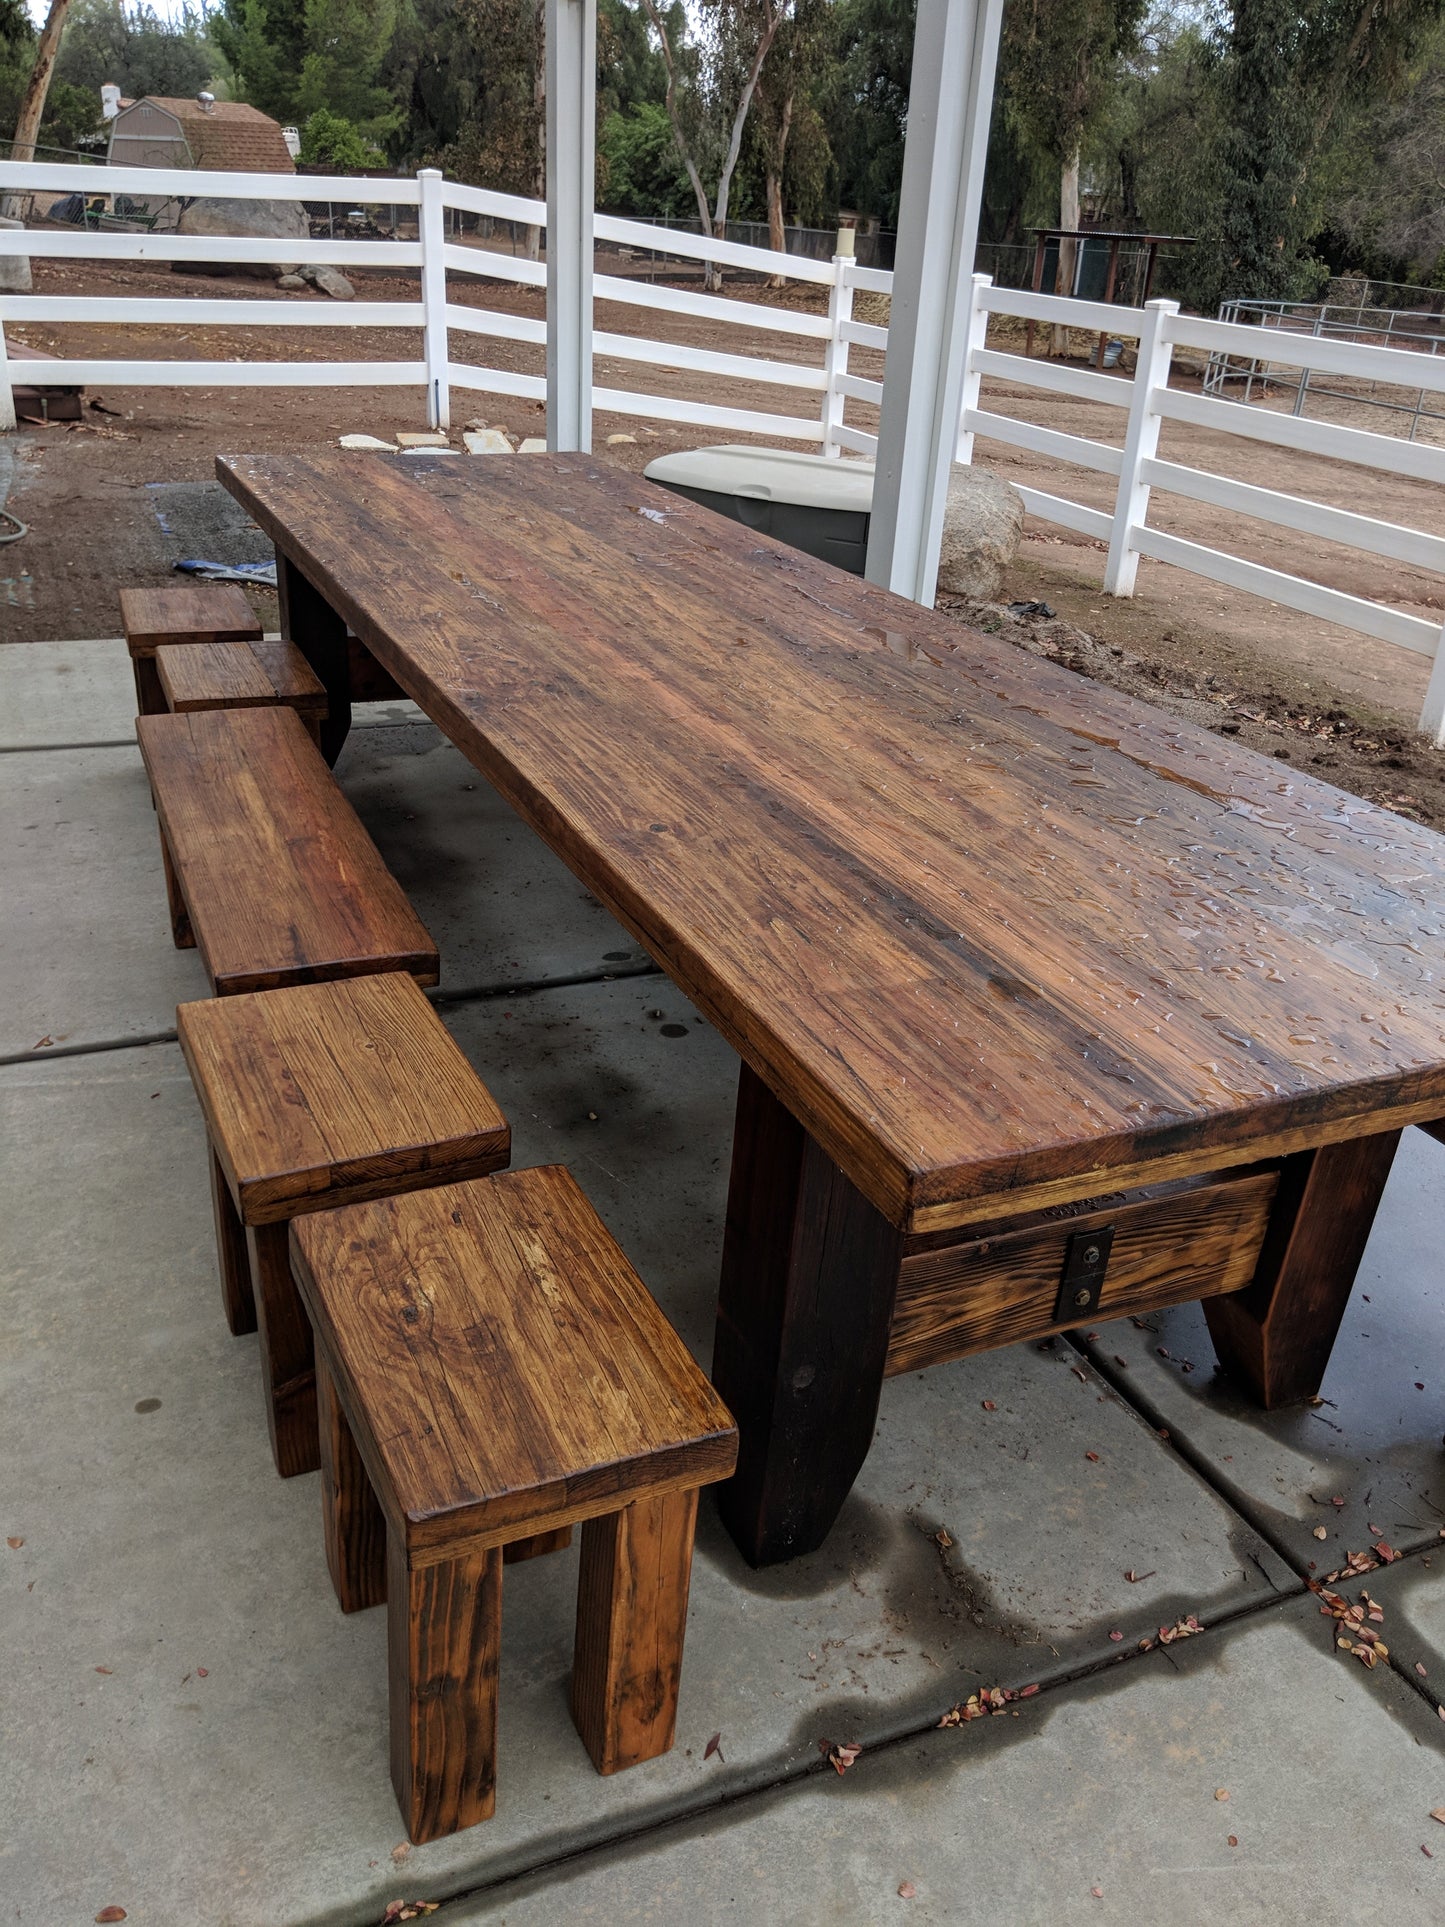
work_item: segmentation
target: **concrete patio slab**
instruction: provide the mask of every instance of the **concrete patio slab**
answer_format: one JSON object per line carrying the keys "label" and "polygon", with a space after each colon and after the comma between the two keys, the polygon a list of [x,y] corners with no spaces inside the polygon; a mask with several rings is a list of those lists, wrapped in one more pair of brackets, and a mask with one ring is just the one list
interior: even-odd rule
{"label": "concrete patio slab", "polygon": [[1144,1328],[1127,1321],[1102,1326],[1089,1352],[1100,1368],[1199,1455],[1213,1480],[1304,1569],[1325,1572],[1343,1565],[1347,1551],[1366,1547],[1378,1536],[1399,1551],[1430,1544],[1445,1521],[1445,1371],[1440,1356],[1445,1297],[1441,1199],[1445,1189],[1445,1145],[1411,1129],[1404,1133],[1322,1389],[1323,1404],[1264,1413],[1218,1371],[1202,1311],[1196,1303],[1151,1315]]}
{"label": "concrete patio slab", "polygon": [[[176,951],[170,939],[154,812],[138,750],[131,748],[26,751],[0,757],[0,810],[13,829],[0,854],[0,968],[8,993],[0,1007],[0,1059],[47,1049],[153,1037],[172,1031],[177,1000],[208,994],[197,954]],[[428,723],[357,730],[338,769],[341,781],[441,949],[444,987],[473,989],[647,968],[646,956]]]}
{"label": "concrete patio slab", "polygon": [[1428,1814],[1445,1799],[1445,1730],[1396,1675],[1332,1656],[1312,1603],[1278,1608],[1231,1631],[1169,1648],[1065,1692],[1047,1692],[1010,1716],[928,1735],[860,1759],[842,1779],[829,1771],[545,1875],[440,1909],[435,1927],[605,1922],[714,1924],[786,1919],[792,1927],[839,1927],[839,1923],[1169,1923],[1169,1927],[1307,1920],[1321,1927],[1437,1920],[1445,1903],[1445,1831]]}
{"label": "concrete patio slab", "polygon": [[205,975],[195,951],[176,951],[171,940],[154,811],[138,750],[130,748],[24,752],[0,757],[0,810],[8,832],[0,844],[0,978],[7,990],[0,1004],[0,1057],[152,1035],[172,1028],[176,1001],[208,994]]}
{"label": "concrete patio slab", "polygon": [[353,732],[336,766],[336,776],[442,952],[442,991],[536,982],[647,967],[647,955],[432,725],[422,724]]}
{"label": "concrete patio slab", "polygon": [[1445,1656],[1445,1540],[1442,1536],[1435,1551],[1403,1559],[1382,1570],[1377,1569],[1331,1588],[1355,1603],[1363,1589],[1385,1610],[1377,1629],[1389,1648],[1392,1666],[1423,1699],[1440,1724],[1440,1733],[1445,1736]]}
{"label": "concrete patio slab", "polygon": [[[101,639],[20,643],[0,647],[0,752],[55,747],[134,743],[135,685],[123,637]],[[425,720],[420,709],[407,700],[363,705],[354,712],[355,729]]]}
{"label": "concrete patio slab", "polygon": [[[10,1825],[0,1846],[0,1885],[44,1924],[122,1904],[136,1921],[247,1926],[370,1921],[397,1891],[401,1828],[386,1775],[384,1616],[339,1614],[323,1569],[315,1478],[280,1483],[270,1471],[252,1340],[230,1340],[219,1313],[199,1119],[174,1046],[0,1069],[4,1334],[0,1454],[8,1468],[0,1571],[10,1664],[0,1735]],[[677,1749],[667,1758],[605,1781],[592,1772],[565,1709],[576,1550],[509,1571],[502,1676],[500,1793],[496,1820],[405,1857],[405,1888],[441,1898],[808,1769],[823,1737],[880,1743],[926,1726],[979,1685],[1047,1683],[1110,1658],[1188,1610],[1208,1624],[1271,1601],[1289,1578],[1280,1562],[1067,1348],[1013,1350],[889,1383],[873,1455],[830,1545],[810,1559],[762,1575],[747,1571],[707,1510],[699,1544]],[[514,1119],[517,1162],[567,1158],[704,1361],[710,1333],[735,1064],[725,1046],[663,983],[594,983],[450,1008],[459,1037]]]}

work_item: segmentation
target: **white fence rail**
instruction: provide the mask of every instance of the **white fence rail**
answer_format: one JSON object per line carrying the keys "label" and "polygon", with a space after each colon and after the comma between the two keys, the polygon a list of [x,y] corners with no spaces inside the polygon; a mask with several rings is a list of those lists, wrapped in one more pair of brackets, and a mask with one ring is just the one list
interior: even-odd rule
{"label": "white fence rail", "polygon": [[[1256,328],[1184,315],[1169,301],[1136,310],[999,287],[975,276],[957,457],[968,462],[976,434],[1116,480],[1112,510],[1032,487],[1018,489],[1030,514],[1106,543],[1105,589],[1129,596],[1143,555],[1426,656],[1433,664],[1419,726],[1445,744],[1445,655],[1439,623],[1151,527],[1155,490],[1445,575],[1445,538],[1158,457],[1161,424],[1172,421],[1390,473],[1445,483],[1445,449],[1218,399],[1169,385],[1175,348],[1238,356],[1260,351]],[[543,320],[457,299],[453,277],[545,287],[546,263],[446,238],[448,213],[545,226],[545,203],[448,182],[432,170],[411,179],[254,175],[0,162],[0,194],[127,194],[137,200],[194,198],[346,202],[417,210],[415,239],[263,240],[159,233],[0,229],[0,254],[142,262],[307,264],[420,271],[420,299],[343,303],[173,297],[0,295],[0,426],[19,370],[5,360],[4,326],[20,323],[232,324],[249,328],[394,327],[416,333],[419,356],[342,362],[64,358],[44,364],[47,383],[119,386],[422,386],[434,426],[448,425],[451,389],[542,400],[544,376],[459,357],[460,344],[491,339],[545,348]],[[849,403],[878,407],[883,383],[849,369],[850,350],[887,351],[887,327],[852,318],[855,293],[890,294],[893,276],[839,255],[826,262],[669,230],[664,244],[675,256],[827,288],[827,314],[600,273],[593,284],[597,303],[728,325],[768,337],[772,352],[726,352],[647,334],[595,329],[592,351],[601,360],[709,377],[709,395],[596,385],[596,410],[803,443],[830,455],[875,453],[877,435],[847,418]],[[1403,349],[1271,331],[1269,361],[1323,373],[1445,394],[1445,362]],[[1001,315],[1096,331],[1100,323],[1140,344],[1132,379],[987,347],[989,317]],[[985,380],[1116,407],[1119,442],[1076,435],[984,406]],[[597,241],[652,252],[663,237],[655,226],[597,214]],[[728,404],[728,385],[739,381],[814,400],[807,412]]]}

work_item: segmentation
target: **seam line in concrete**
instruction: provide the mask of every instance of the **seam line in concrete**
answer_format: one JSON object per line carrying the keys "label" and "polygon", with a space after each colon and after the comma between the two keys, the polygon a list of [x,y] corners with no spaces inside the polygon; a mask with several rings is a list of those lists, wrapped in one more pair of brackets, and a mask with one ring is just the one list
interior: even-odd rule
{"label": "seam line in concrete", "polygon": [[[552,990],[662,975],[660,967],[650,962],[605,972],[590,972],[513,984],[467,986],[450,989],[432,989],[426,993],[434,1004],[447,1005],[538,995]],[[172,1028],[120,1037],[0,1054],[0,1068],[39,1063],[176,1042],[177,1032]]]}
{"label": "seam line in concrete", "polygon": [[0,745],[0,754],[37,754],[81,750],[121,748],[139,749],[134,736],[128,738],[88,740],[58,743]]}
{"label": "seam line in concrete", "polygon": [[[436,1919],[443,1920],[452,1905],[497,1893],[619,1848],[630,1848],[652,1836],[720,1814],[781,1789],[797,1787],[830,1771],[828,1759],[821,1757],[758,1782],[731,1789],[688,1810],[645,1820],[606,1839],[595,1841],[444,1897]],[[1115,1668],[1169,1652],[1155,1643],[1146,1654],[1138,1649],[1088,1660],[1044,1685],[1030,1703],[1040,1706],[1046,1697],[1059,1694]],[[1229,1609],[1207,1623],[1196,1639],[1225,1633],[1239,1622],[1284,1608],[1303,1596],[1304,1588]],[[934,1718],[922,1723],[914,1722],[870,1743],[862,1756],[869,1760],[939,1730],[939,1720]],[[358,1916],[355,1927],[364,1927]]]}

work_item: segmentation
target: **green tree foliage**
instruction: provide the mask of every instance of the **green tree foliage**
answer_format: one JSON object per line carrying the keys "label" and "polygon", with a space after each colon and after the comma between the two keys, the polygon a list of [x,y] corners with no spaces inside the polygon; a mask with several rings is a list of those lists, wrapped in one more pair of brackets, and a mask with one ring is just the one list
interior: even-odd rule
{"label": "green tree foliage", "polygon": [[695,212],[693,191],[677,148],[666,109],[658,102],[635,102],[627,112],[612,111],[598,129],[598,171],[600,204],[614,212],[639,216],[681,218]]}
{"label": "green tree foliage", "polygon": [[223,0],[221,10],[210,17],[212,36],[234,74],[236,94],[281,121],[300,123],[323,110],[352,121],[368,140],[383,143],[401,132],[406,110],[385,75],[398,25],[398,0],[230,0]]}
{"label": "green tree foliage", "polygon": [[149,5],[125,6],[122,0],[75,0],[65,26],[54,80],[84,91],[96,101],[96,119],[99,115],[99,92],[103,84],[113,83],[130,99],[146,95],[192,97],[210,85],[217,67],[216,53],[207,36],[205,15],[192,6],[166,17]]}
{"label": "green tree foliage", "polygon": [[842,208],[878,219],[885,227],[896,228],[913,51],[915,0],[839,0],[834,10],[830,56],[818,92],[836,156],[838,196]]}
{"label": "green tree foliage", "polygon": [[1331,197],[1324,241],[1341,268],[1359,269],[1382,278],[1445,286],[1445,125],[1445,32],[1437,28],[1428,38],[1397,93],[1373,100],[1355,112],[1341,137],[1342,162],[1337,190]]}
{"label": "green tree foliage", "polygon": [[358,130],[354,123],[323,108],[310,115],[302,127],[299,160],[306,165],[324,167],[339,172],[380,167],[385,164],[385,155]]}

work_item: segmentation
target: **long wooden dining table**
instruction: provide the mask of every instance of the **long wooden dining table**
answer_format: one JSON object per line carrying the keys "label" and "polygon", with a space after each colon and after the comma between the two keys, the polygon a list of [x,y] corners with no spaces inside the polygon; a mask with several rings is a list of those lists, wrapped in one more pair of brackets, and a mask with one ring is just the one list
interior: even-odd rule
{"label": "long wooden dining table", "polygon": [[276,543],[283,625],[328,687],[328,754],[344,742],[352,701],[408,694],[653,957],[742,1059],[712,1375],[742,1431],[738,1473],[720,1492],[725,1522],[752,1563],[789,1559],[822,1543],[871,1447],[885,1375],[1175,1302],[1202,1298],[1219,1359],[1268,1406],[1317,1392],[1402,1127],[1445,1119],[1445,837],[787,548],[593,457],[327,454],[219,458],[218,476]]}

